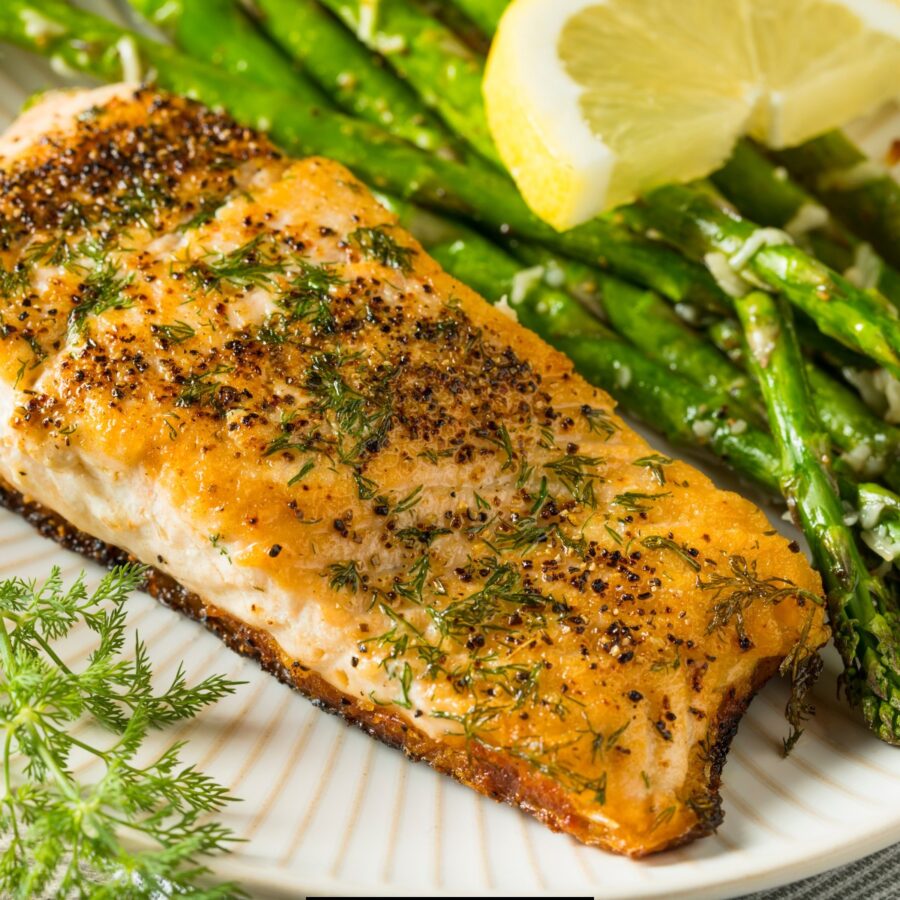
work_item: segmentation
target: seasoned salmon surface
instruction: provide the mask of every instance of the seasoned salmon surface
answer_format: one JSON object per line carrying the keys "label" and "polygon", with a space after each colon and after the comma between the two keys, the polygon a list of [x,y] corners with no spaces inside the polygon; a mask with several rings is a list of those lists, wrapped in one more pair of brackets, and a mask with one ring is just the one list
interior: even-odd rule
{"label": "seasoned salmon surface", "polygon": [[316,699],[482,792],[521,806],[554,828],[618,852],[641,856],[708,832],[720,822],[719,774],[733,729],[754,692],[799,645],[815,649],[827,639],[816,574],[759,510],[690,467],[659,455],[615,415],[611,399],[575,374],[568,360],[444,273],[347,170],[324,159],[285,159],[265,139],[198,105],[144,89],[121,87],[44,98],[0,142],[0,475],[9,487],[81,531],[132,554],[198,597],[204,619]]}

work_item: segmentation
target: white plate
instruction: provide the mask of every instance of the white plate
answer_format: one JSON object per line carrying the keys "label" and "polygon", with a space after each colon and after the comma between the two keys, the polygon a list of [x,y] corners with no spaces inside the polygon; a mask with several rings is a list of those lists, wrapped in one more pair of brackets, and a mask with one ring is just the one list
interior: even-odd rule
{"label": "white plate", "polygon": [[[736,738],[724,775],[725,823],[718,834],[686,848],[637,863],[612,856],[551,833],[522,814],[481,797],[320,712],[247,661],[231,653],[201,627],[139,595],[131,603],[131,619],[149,645],[161,681],[183,658],[194,679],[217,671],[247,681],[234,696],[167,738],[189,737],[188,755],[244,800],[228,808],[222,820],[248,842],[213,864],[220,877],[238,879],[256,896],[301,896],[305,894],[575,894],[608,898],[733,896],[793,881],[851,861],[900,840],[900,753],[871,738],[836,697],[837,659],[831,656],[815,695],[819,713],[790,760],[780,758],[786,690],[772,683],[754,703]],[[86,566],[81,559],[36,536],[21,520],[0,510],[0,576],[44,576],[57,563],[70,579]],[[41,61],[4,47],[0,53],[0,126],[13,117],[29,93],[61,83]],[[82,656],[90,645],[88,636],[78,637],[70,652]],[[872,135],[881,141],[900,131],[882,124]],[[722,486],[735,486],[724,471],[710,473]],[[92,581],[99,577],[99,568],[87,566]]]}

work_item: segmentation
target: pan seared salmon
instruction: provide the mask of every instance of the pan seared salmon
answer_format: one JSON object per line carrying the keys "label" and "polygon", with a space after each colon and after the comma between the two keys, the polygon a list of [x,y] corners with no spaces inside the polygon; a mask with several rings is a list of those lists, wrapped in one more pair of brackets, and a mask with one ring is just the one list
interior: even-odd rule
{"label": "pan seared salmon", "polygon": [[818,579],[801,554],[745,499],[716,489],[700,472],[658,454],[615,415],[611,399],[576,376],[568,360],[444,273],[348,171],[324,159],[285,159],[262,137],[190,101],[123,86],[44,98],[0,142],[0,404],[0,473],[7,502],[123,551],[153,568],[152,585],[181,585],[184,608],[312,698],[485,794],[513,803],[582,841],[638,857],[708,833],[720,822],[719,778],[730,739],[752,695],[768,677],[826,641]]}

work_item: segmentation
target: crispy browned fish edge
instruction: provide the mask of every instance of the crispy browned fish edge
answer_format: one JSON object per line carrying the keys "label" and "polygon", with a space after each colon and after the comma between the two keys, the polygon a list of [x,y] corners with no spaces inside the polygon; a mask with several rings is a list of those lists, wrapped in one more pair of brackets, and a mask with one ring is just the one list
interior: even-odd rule
{"label": "crispy browned fish edge", "polygon": [[[389,746],[402,750],[407,757],[422,762],[487,796],[526,811],[554,831],[568,833],[584,843],[637,858],[681,846],[715,831],[724,819],[719,791],[722,770],[739,722],[756,693],[779,669],[779,658],[761,659],[753,675],[750,690],[740,696],[732,686],[715,716],[707,801],[697,826],[670,843],[647,850],[627,851],[613,842],[599,841],[589,821],[572,808],[565,794],[554,782],[522,763],[474,742],[465,747],[453,747],[434,740],[383,708],[368,709],[283,652],[268,633],[241,622],[207,602],[155,568],[149,566],[144,590],[159,602],[198,621],[234,651],[257,661],[262,669],[305,696],[315,706],[343,718]],[[0,504],[29,523],[39,533],[66,548],[107,567],[137,562],[130,554],[76,529],[53,511],[27,498],[0,479]]]}

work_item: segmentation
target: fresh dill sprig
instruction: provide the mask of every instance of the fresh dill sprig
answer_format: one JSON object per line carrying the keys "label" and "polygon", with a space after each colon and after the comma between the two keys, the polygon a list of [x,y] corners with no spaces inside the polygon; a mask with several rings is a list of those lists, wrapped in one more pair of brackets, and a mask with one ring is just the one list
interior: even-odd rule
{"label": "fresh dill sprig", "polygon": [[205,195],[200,198],[199,202],[195,204],[195,211],[193,215],[178,226],[177,230],[182,233],[198,228],[212,221],[221,207],[227,202],[227,198],[216,195]]}
{"label": "fresh dill sprig", "polygon": [[246,243],[228,252],[207,254],[187,267],[186,274],[198,288],[208,292],[217,291],[225,284],[240,288],[272,285],[274,275],[285,272],[285,262],[266,234],[260,234]]}
{"label": "fresh dill sprig", "polygon": [[491,443],[497,446],[503,451],[505,458],[502,470],[504,471],[512,467],[513,461],[517,458],[517,454],[507,427],[501,422],[495,432],[485,432],[483,436]]}
{"label": "fresh dill sprig", "polygon": [[6,270],[0,263],[0,296],[4,299],[24,294],[29,288],[31,275],[29,266],[21,262]]}
{"label": "fresh dill sprig", "polygon": [[599,476],[595,470],[604,461],[598,457],[590,457],[574,454],[567,454],[558,459],[545,464],[544,468],[553,474],[568,491],[576,502],[592,507],[596,507],[596,500],[594,490],[594,485]]}
{"label": "fresh dill sprig", "polygon": [[132,305],[132,301],[125,293],[125,288],[133,281],[133,276],[120,276],[116,267],[109,259],[94,268],[88,273],[80,287],[78,304],[71,310],[68,319],[68,328],[70,339],[75,339],[84,334],[89,318],[98,316],[109,310],[127,308]]}
{"label": "fresh dill sprig", "polygon": [[225,405],[218,398],[218,392],[223,385],[213,379],[233,371],[233,367],[220,364],[213,369],[205,372],[193,374],[187,377],[184,382],[181,390],[175,401],[175,405],[180,408],[188,408],[194,406],[210,405],[220,414],[224,413]]}
{"label": "fresh dill sprig", "polygon": [[701,571],[701,566],[690,551],[673,540],[662,536],[655,535],[651,535],[642,539],[640,543],[644,547],[651,550],[668,550],[674,553],[682,559],[690,568],[696,572]]}
{"label": "fresh dill sprig", "polygon": [[737,631],[741,648],[750,648],[751,643],[744,626],[744,613],[754,604],[760,602],[773,606],[791,597],[807,600],[821,606],[822,600],[814,594],[800,588],[788,580],[775,576],[763,578],[757,574],[756,560],[749,562],[741,554],[729,558],[730,575],[713,573],[708,582],[698,581],[700,590],[712,592],[713,610],[707,629],[708,634],[725,627],[733,621]]}
{"label": "fresh dill sprig", "polygon": [[344,562],[331,564],[328,568],[329,580],[329,587],[335,592],[343,590],[353,594],[357,594],[363,584],[363,577],[359,570],[357,562],[352,560]]}
{"label": "fresh dill sprig", "polygon": [[634,461],[633,465],[637,467],[649,469],[659,485],[666,485],[666,478],[665,467],[672,464],[673,460],[660,454],[652,454]]}
{"label": "fresh dill sprig", "polygon": [[668,492],[652,494],[639,492],[627,492],[618,495],[613,499],[613,503],[631,512],[645,512],[652,509],[652,501],[664,498],[670,496]]}
{"label": "fresh dill sprig", "polygon": [[[179,759],[183,744],[177,742],[152,762],[135,763],[149,730],[195,717],[201,709],[232,693],[237,683],[215,675],[190,688],[181,666],[166,691],[155,694],[146,646],[136,635],[134,660],[121,657],[126,641],[126,600],[144,579],[141,567],[116,567],[90,595],[82,577],[66,589],[56,568],[45,583],[17,579],[0,582],[0,713],[4,736],[0,830],[7,844],[0,861],[0,894],[12,897],[44,896],[51,888],[55,897],[231,897],[238,893],[234,886],[198,884],[210,874],[201,857],[224,852],[235,838],[227,828],[206,819],[230,801],[225,788]],[[82,624],[99,636],[99,645],[78,669],[67,665],[53,646]],[[90,784],[77,780],[70,757],[87,755],[104,766],[100,778]],[[111,739],[92,741],[73,725],[93,716],[94,732],[112,732]]]}
{"label": "fresh dill sprig", "polygon": [[392,507],[389,514],[394,515],[409,511],[419,504],[423,498],[423,485],[419,485]]}
{"label": "fresh dill sprig", "polygon": [[592,407],[586,404],[581,407],[581,414],[586,419],[588,426],[590,432],[598,434],[607,441],[618,431],[618,426],[614,423],[610,417],[610,413],[603,409]]}
{"label": "fresh dill sprig", "polygon": [[360,228],[348,235],[350,242],[358,247],[366,258],[375,260],[387,267],[399,270],[405,273],[411,271],[411,259],[414,251],[401,245],[390,235],[384,230],[385,226],[377,227]]}
{"label": "fresh dill sprig", "polygon": [[304,321],[310,323],[315,331],[328,333],[334,330],[335,318],[332,309],[331,289],[344,282],[331,267],[326,265],[316,265],[304,260],[299,260],[300,271],[288,283],[278,296],[278,303],[288,316],[289,321]]}
{"label": "fresh dill sprig", "polygon": [[151,331],[154,335],[158,336],[170,344],[179,344],[194,337],[196,333],[195,329],[187,323],[181,320],[177,320],[173,323],[164,325],[151,325]]}

